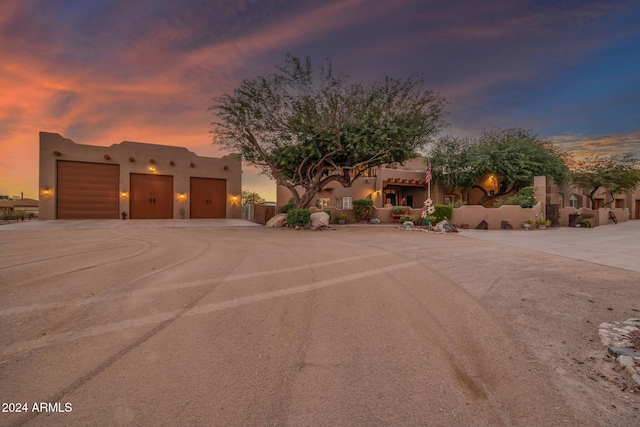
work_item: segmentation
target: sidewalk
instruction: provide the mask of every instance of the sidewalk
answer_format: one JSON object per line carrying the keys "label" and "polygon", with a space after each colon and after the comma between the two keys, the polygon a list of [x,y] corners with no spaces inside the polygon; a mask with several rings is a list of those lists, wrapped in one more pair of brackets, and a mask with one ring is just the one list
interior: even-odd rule
{"label": "sidewalk", "polygon": [[540,252],[552,254],[602,265],[640,272],[640,219],[596,227],[591,229],[563,227],[529,231],[519,230],[459,230],[462,236]]}

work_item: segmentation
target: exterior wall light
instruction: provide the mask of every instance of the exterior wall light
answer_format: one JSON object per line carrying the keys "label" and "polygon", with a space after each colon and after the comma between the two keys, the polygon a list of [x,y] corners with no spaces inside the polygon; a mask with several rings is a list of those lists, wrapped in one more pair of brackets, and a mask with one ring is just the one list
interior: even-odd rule
{"label": "exterior wall light", "polygon": [[149,166],[148,170],[151,172],[155,172],[156,170],[157,169],[153,166]]}
{"label": "exterior wall light", "polygon": [[125,191],[121,191],[120,195],[122,199],[126,199],[128,197],[128,193]]}
{"label": "exterior wall light", "polygon": [[234,204],[238,202],[238,198],[237,196],[233,196],[232,199],[232,201]]}
{"label": "exterior wall light", "polygon": [[179,201],[185,201],[186,199],[186,194],[184,193],[179,193],[178,196]]}
{"label": "exterior wall light", "polygon": [[46,198],[51,197],[53,192],[52,191],[48,186],[45,186],[43,190],[42,191],[42,196]]}

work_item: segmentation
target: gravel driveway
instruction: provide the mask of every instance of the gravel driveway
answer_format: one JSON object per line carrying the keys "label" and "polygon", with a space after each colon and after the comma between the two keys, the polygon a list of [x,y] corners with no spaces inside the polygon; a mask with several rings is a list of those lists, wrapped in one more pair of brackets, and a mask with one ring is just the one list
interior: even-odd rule
{"label": "gravel driveway", "polygon": [[[627,378],[613,370],[598,339],[597,324],[640,316],[640,273],[458,235],[442,235],[384,227],[347,227],[317,232],[257,227],[222,227],[202,225],[195,227],[150,226],[90,229],[0,228],[0,393],[14,411],[0,414],[0,425],[349,425],[420,425],[529,426],[536,425],[627,426],[640,424],[640,396]],[[17,412],[15,403],[26,404],[26,411]]]}

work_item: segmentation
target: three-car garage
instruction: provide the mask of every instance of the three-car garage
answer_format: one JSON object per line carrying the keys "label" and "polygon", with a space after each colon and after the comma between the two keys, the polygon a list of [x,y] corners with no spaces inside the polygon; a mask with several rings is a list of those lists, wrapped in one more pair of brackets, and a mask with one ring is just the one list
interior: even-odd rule
{"label": "three-car garage", "polygon": [[221,158],[211,158],[198,156],[184,148],[131,142],[124,142],[107,147],[80,145],[57,134],[40,132],[40,219],[163,219],[212,218],[240,218],[241,168],[240,159],[235,155],[228,155]]}

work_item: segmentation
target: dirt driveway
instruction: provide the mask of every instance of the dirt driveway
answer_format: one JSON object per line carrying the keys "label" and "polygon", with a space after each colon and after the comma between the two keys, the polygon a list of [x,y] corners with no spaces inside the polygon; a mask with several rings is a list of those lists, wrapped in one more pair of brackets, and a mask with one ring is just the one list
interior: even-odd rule
{"label": "dirt driveway", "polygon": [[395,228],[350,227],[318,232],[242,227],[151,228],[0,230],[0,393],[7,409],[26,408],[26,412],[1,412],[0,425],[286,425],[297,426],[410,425],[539,426],[576,425],[627,426],[640,424],[640,393],[634,393],[631,380],[613,370],[596,335],[598,323],[640,317],[640,273],[608,267],[460,236],[401,231]]}

